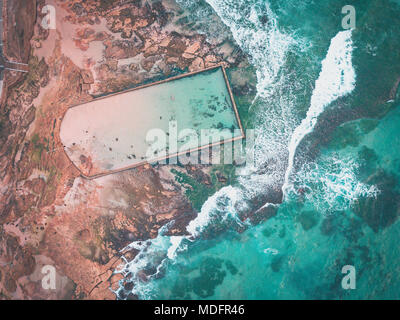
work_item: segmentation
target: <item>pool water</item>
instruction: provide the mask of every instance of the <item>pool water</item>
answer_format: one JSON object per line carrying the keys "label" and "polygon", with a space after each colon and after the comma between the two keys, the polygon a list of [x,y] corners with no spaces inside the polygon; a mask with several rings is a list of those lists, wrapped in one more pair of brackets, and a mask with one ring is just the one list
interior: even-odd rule
{"label": "pool water", "polygon": [[242,137],[238,118],[235,113],[235,106],[230,97],[229,91],[222,66],[209,70],[154,85],[148,86],[98,99],[69,109],[63,119],[60,132],[61,140],[68,156],[84,175],[91,176],[114,172],[147,162],[153,162],[177,153],[181,153],[207,145]]}

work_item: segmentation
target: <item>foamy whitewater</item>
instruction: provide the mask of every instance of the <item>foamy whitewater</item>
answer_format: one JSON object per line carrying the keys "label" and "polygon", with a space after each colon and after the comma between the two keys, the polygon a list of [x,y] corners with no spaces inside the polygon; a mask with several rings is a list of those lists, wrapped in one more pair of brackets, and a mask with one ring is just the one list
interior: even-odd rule
{"label": "foamy whitewater", "polygon": [[314,208],[323,213],[328,215],[334,212],[343,211],[347,209],[357,201],[361,197],[375,197],[379,194],[379,189],[373,185],[372,186],[359,182],[356,176],[359,165],[355,160],[349,157],[345,158],[335,155],[323,156],[317,163],[306,163],[296,175],[294,180],[294,184],[297,190],[305,190],[304,197],[313,204]]}
{"label": "foamy whitewater", "polygon": [[[151,280],[157,278],[161,270],[166,267],[167,263],[174,260],[179,252],[187,249],[188,245],[199,237],[207,226],[213,223],[223,223],[229,220],[239,225],[243,224],[237,216],[237,210],[243,209],[242,193],[238,189],[231,186],[228,186],[220,190],[206,201],[197,217],[187,225],[188,236],[166,236],[165,234],[172,225],[173,227],[173,221],[161,228],[156,238],[145,241],[134,241],[120,252],[125,252],[134,249],[140,251],[132,261],[125,260],[125,264],[118,267],[114,272],[123,274],[125,277],[130,274],[130,278],[135,284],[133,292],[143,299],[150,299],[155,289],[151,283]],[[143,275],[140,271],[151,268],[156,270],[151,275],[147,275],[145,283],[142,280]],[[117,294],[122,290],[121,286],[115,293]],[[122,285],[123,280],[119,281]]]}
{"label": "foamy whitewater", "polygon": [[221,189],[207,200],[202,207],[201,211],[195,219],[191,221],[187,227],[187,230],[192,237],[198,237],[201,233],[204,227],[216,220],[221,223],[230,218],[240,224],[241,222],[237,215],[237,208],[244,205],[242,192],[237,188],[230,186],[228,186]]}
{"label": "foamy whitewater", "polygon": [[[243,51],[249,54],[251,62],[257,69],[257,94],[263,97],[267,97],[273,93],[272,85],[278,81],[278,75],[281,67],[285,61],[285,56],[287,51],[294,41],[290,36],[279,31],[276,18],[268,3],[263,6],[249,6],[247,1],[239,0],[206,0],[215,11],[221,19],[230,29],[234,38]],[[258,17],[263,13],[268,16],[268,21],[266,25],[262,25]]]}
{"label": "foamy whitewater", "polygon": [[326,57],[322,62],[322,69],[318,79],[316,80],[314,90],[311,99],[311,103],[305,119],[303,119],[300,125],[294,130],[288,147],[289,153],[288,167],[286,171],[283,190],[286,191],[290,183],[289,179],[293,169],[294,161],[297,148],[305,136],[312,132],[317,122],[319,115],[334,101],[340,97],[352,92],[355,86],[356,77],[354,69],[352,65],[352,54],[353,48],[351,36],[353,30],[346,30],[338,33],[332,40]]}
{"label": "foamy whitewater", "polygon": [[[260,120],[255,129],[256,133],[255,138],[254,163],[249,163],[238,171],[241,192],[245,198],[252,199],[265,192],[267,187],[280,187],[284,178],[285,163],[281,160],[287,158],[287,143],[290,139],[290,135],[296,123],[295,106],[295,98],[292,92],[296,85],[286,78],[281,69],[286,64],[287,55],[290,50],[301,50],[302,41],[296,40],[289,34],[282,32],[279,28],[277,19],[268,2],[266,3],[249,5],[249,1],[241,0],[209,0],[207,1],[224,23],[231,31],[235,41],[248,56],[251,63],[256,68],[257,84],[257,94],[252,105],[261,106],[261,111],[256,114]],[[268,163],[269,170],[260,175],[259,170]],[[261,22],[259,17],[267,15],[266,23]],[[281,94],[283,89],[286,94]]]}
{"label": "foamy whitewater", "polygon": [[[352,30],[341,31],[332,39],[326,56],[321,63],[321,70],[312,93],[310,106],[305,118],[300,122],[296,113],[296,102],[295,91],[302,85],[290,82],[282,70],[286,63],[288,52],[293,49],[298,51],[302,40],[279,30],[277,18],[268,3],[261,5],[250,5],[248,1],[240,0],[206,0],[231,32],[236,42],[245,53],[256,70],[257,80],[257,95],[253,104],[258,106],[256,117],[262,120],[256,130],[254,162],[239,171],[238,185],[224,187],[209,198],[203,205],[199,214],[187,227],[188,236],[164,236],[171,224],[162,227],[156,239],[134,242],[122,251],[133,249],[140,251],[132,261],[127,261],[115,271],[129,277],[135,284],[133,292],[142,299],[149,299],[156,289],[151,280],[157,278],[162,270],[175,260],[180,251],[188,250],[193,242],[198,241],[207,227],[216,223],[231,226],[244,224],[239,218],[240,212],[248,209],[252,199],[256,198],[271,186],[287,188],[295,181],[300,186],[318,182],[322,183],[319,202],[332,206],[337,196],[343,197],[343,207],[347,206],[359,196],[367,194],[376,194],[377,190],[368,188],[357,182],[355,175],[356,164],[349,166],[349,162],[339,164],[343,169],[332,173],[333,166],[326,165],[321,176],[306,166],[297,174],[293,169],[297,149],[303,138],[313,131],[319,116],[333,101],[352,92],[355,86],[356,75],[352,63]],[[143,281],[141,271],[150,267],[155,271]],[[268,18],[267,23],[261,23],[258,17],[265,13]],[[269,249],[259,254],[278,254],[277,250]],[[267,164],[269,169],[262,173],[258,171]],[[311,193],[307,197],[319,196]],[[116,293],[123,290],[121,281],[121,286]]]}

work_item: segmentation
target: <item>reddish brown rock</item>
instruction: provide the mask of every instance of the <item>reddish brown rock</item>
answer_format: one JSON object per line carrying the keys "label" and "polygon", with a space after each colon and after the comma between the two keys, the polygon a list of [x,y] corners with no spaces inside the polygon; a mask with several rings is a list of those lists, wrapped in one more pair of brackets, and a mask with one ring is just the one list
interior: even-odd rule
{"label": "reddish brown rock", "polygon": [[[98,95],[114,92],[179,73],[183,70],[199,70],[223,61],[217,49],[203,35],[187,34],[174,27],[172,18],[182,14],[177,7],[164,6],[162,2],[128,1],[75,0],[54,2],[68,12],[63,19],[74,27],[72,51],[85,55],[89,54],[93,42],[104,48],[101,59],[87,56],[82,64],[68,52],[63,52],[62,40],[54,39],[50,31],[40,27],[40,21],[35,21],[36,1],[31,1],[22,9],[23,0],[7,1],[24,18],[20,20],[11,15],[8,21],[9,35],[9,52],[13,52],[12,57],[29,63],[29,74],[25,77],[10,76],[10,84],[15,85],[7,90],[0,114],[0,187],[0,248],[7,248],[0,251],[0,295],[5,298],[38,299],[114,299],[115,295],[108,289],[116,287],[121,276],[112,273],[121,262],[120,250],[133,241],[156,237],[161,227],[174,219],[175,223],[168,233],[176,235],[184,234],[187,223],[197,215],[172,174],[165,176],[164,169],[146,166],[95,180],[84,180],[65,154],[59,136],[61,121],[68,107],[94,99],[88,92]],[[51,294],[41,288],[41,268],[47,264],[53,265],[57,272],[57,290]],[[210,176],[194,166],[187,171],[200,183],[211,185]],[[91,159],[81,156],[81,165],[91,168]],[[132,260],[137,252],[132,251],[125,254]],[[46,2],[38,1],[38,13]],[[30,39],[34,48],[30,57]],[[143,282],[148,277],[143,273]]]}

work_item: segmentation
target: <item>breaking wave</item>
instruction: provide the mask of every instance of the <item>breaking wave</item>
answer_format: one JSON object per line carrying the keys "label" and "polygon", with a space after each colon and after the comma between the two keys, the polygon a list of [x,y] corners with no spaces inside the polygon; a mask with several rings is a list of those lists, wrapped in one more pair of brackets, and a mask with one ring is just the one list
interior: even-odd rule
{"label": "breaking wave", "polygon": [[[251,107],[257,118],[254,163],[248,165],[240,170],[237,185],[224,187],[209,198],[203,205],[199,214],[187,227],[188,236],[165,236],[170,224],[160,229],[158,236],[151,240],[134,242],[122,251],[136,250],[139,252],[132,261],[127,261],[115,271],[123,274],[125,278],[120,281],[120,288],[115,292],[119,298],[124,298],[128,294],[123,287],[126,282],[135,283],[131,291],[141,299],[150,299],[158,288],[151,280],[160,276],[169,263],[173,263],[179,253],[189,248],[195,240],[201,238],[212,226],[219,225],[226,229],[233,226],[243,226],[244,222],[240,221],[240,213],[246,210],[253,199],[266,192],[270,186],[287,188],[290,183],[296,183],[296,188],[309,190],[311,185],[317,188],[312,192],[306,192],[305,197],[318,205],[332,207],[338,195],[342,197],[344,207],[361,195],[377,193],[373,188],[358,183],[355,174],[356,166],[338,165],[339,159],[334,159],[321,167],[310,164],[306,166],[290,182],[296,150],[302,139],[314,129],[318,117],[330,103],[352,91],[355,85],[355,74],[352,64],[352,47],[351,31],[340,31],[332,40],[326,57],[322,62],[322,68],[311,97],[311,103],[305,119],[299,124],[296,93],[301,85],[288,78],[286,72],[287,55],[289,51],[303,51],[299,46],[304,45],[303,41],[281,31],[278,26],[277,18],[267,2],[261,1],[253,3],[243,0],[207,0],[207,2],[230,30],[237,44],[247,55],[251,64],[255,67],[257,79],[257,95]],[[178,0],[179,4],[188,0]],[[268,253],[277,254],[270,249]]]}
{"label": "breaking wave", "polygon": [[297,196],[302,196],[319,212],[330,214],[334,212],[348,210],[360,197],[376,197],[380,191],[373,185],[368,185],[360,182],[357,176],[359,165],[354,159],[347,157],[342,157],[335,154],[323,157],[316,163],[311,163],[305,164],[297,174],[293,182],[295,187],[290,191]]}
{"label": "breaking wave", "polygon": [[[156,289],[151,280],[158,277],[169,259],[174,259],[177,248],[180,244],[182,237],[170,237],[165,234],[173,224],[173,222],[164,226],[160,229],[156,238],[144,241],[135,241],[120,251],[125,253],[132,251],[138,251],[135,257],[130,261],[123,256],[124,264],[118,266],[114,273],[124,275],[123,279],[119,281],[119,288],[113,291],[119,299],[126,299],[130,293],[137,296],[141,299],[150,299]],[[128,284],[132,284],[132,290],[126,290],[125,287]]]}
{"label": "breaking wave", "polygon": [[[206,201],[197,217],[188,224],[187,228],[188,236],[176,237],[170,237],[165,235],[170,225],[164,226],[155,239],[144,241],[136,241],[122,251],[137,250],[139,252],[132,261],[127,261],[115,271],[123,274],[124,278],[120,283],[120,287],[115,293],[121,298],[127,295],[123,286],[127,281],[136,283],[132,291],[142,299],[150,298],[155,289],[151,281],[159,275],[161,271],[168,263],[172,263],[179,251],[187,249],[195,239],[200,238],[210,226],[220,225],[224,230],[229,226],[244,226],[239,217],[240,211],[247,209],[247,202],[265,190],[265,186],[275,184],[282,179],[285,167],[277,162],[275,166],[269,166],[269,172],[254,175],[265,162],[267,153],[272,158],[281,158],[281,152],[286,152],[286,142],[289,138],[290,130],[285,130],[293,117],[289,116],[292,109],[291,96],[286,99],[281,97],[277,102],[276,111],[271,110],[263,125],[257,129],[258,133],[256,139],[255,161],[242,170],[238,186],[228,186],[221,189]],[[276,95],[277,91],[287,86],[285,77],[280,74],[280,69],[285,63],[286,55],[291,45],[295,44],[294,39],[280,31],[278,27],[276,17],[267,4],[261,2],[250,7],[247,1],[229,0],[208,0],[208,2],[231,32],[236,42],[248,56],[250,61],[256,69],[257,81],[257,97],[254,101],[264,106],[264,112],[268,104],[266,100]],[[259,17],[267,16],[266,21],[262,22]],[[282,122],[282,114],[286,116]]]}
{"label": "breaking wave", "polygon": [[[229,27],[236,42],[244,52],[248,54],[251,62],[256,68],[257,82],[257,94],[263,97],[269,97],[272,93],[272,85],[277,82],[280,70],[285,61],[287,52],[290,46],[295,43],[294,39],[288,35],[280,31],[277,24],[277,18],[270,8],[269,4],[264,2],[259,2],[253,5],[249,5],[248,1],[238,0],[207,0],[207,1],[225,24]],[[260,21],[260,17],[266,17],[264,21]]]}
{"label": "breaking wave", "polygon": [[282,71],[286,68],[288,53],[302,51],[298,48],[305,43],[282,31],[279,27],[277,17],[270,7],[269,3],[264,1],[251,2],[244,0],[207,0],[207,2],[230,30],[236,43],[247,56],[250,63],[254,66],[257,78],[257,93],[249,112],[255,114],[258,120],[255,126],[255,138],[254,163],[238,171],[239,176],[238,180],[246,198],[253,199],[264,193],[270,188],[279,188],[283,184],[287,155],[287,145],[297,120],[296,109],[296,98],[294,92],[299,84],[288,78],[286,72]]}
{"label": "breaking wave", "polygon": [[[134,250],[139,251],[131,262],[124,258],[125,263],[118,268],[113,272],[123,274],[124,278],[120,282],[120,287],[114,292],[118,297],[124,299],[131,293],[136,295],[143,299],[150,299],[155,291],[155,285],[150,281],[157,278],[163,271],[169,263],[173,262],[179,252],[186,250],[195,239],[201,237],[204,231],[208,226],[217,224],[223,226],[228,223],[239,225],[243,225],[238,216],[238,211],[242,209],[244,204],[242,195],[239,189],[228,185],[217,192],[206,201],[197,217],[188,224],[187,228],[188,236],[167,236],[166,234],[169,229],[174,223],[173,221],[162,227],[159,232],[156,238],[145,241],[135,241],[122,250],[122,253]],[[126,292],[123,286],[129,283],[135,284],[130,292]]]}
{"label": "breaking wave", "polygon": [[187,228],[188,233],[193,237],[197,237],[201,235],[205,227],[213,223],[224,224],[229,218],[241,226],[242,223],[237,214],[238,207],[240,207],[244,205],[242,192],[237,188],[230,186],[228,186],[223,188],[209,198],[207,200],[203,205],[200,212],[196,218],[190,222]]}
{"label": "breaking wave", "polygon": [[311,99],[311,104],[306,116],[302,121],[299,126],[295,128],[288,147],[289,153],[288,167],[285,176],[285,181],[283,189],[286,190],[290,185],[290,176],[293,170],[294,160],[297,148],[304,137],[312,132],[317,122],[318,116],[334,101],[340,97],[352,92],[355,86],[355,72],[352,63],[352,57],[353,47],[351,35],[353,30],[340,31],[332,40],[325,59],[322,62],[322,69],[318,79],[316,80],[314,90]]}

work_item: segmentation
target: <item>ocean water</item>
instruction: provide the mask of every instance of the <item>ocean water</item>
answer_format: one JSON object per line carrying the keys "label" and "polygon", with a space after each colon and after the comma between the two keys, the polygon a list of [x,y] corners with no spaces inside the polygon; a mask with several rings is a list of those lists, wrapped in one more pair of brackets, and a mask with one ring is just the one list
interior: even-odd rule
{"label": "ocean water", "polygon": [[[347,1],[280,1],[210,0],[204,1],[180,0],[181,5],[204,19],[208,10],[215,12],[254,67],[257,94],[245,114],[246,124],[256,129],[255,162],[237,170],[237,182],[221,189],[205,201],[197,217],[187,225],[188,237],[170,237],[166,235],[168,225],[161,229],[157,239],[130,244],[139,254],[116,271],[126,275],[117,294],[123,300],[131,291],[142,299],[398,299],[400,294],[400,250],[397,244],[400,233],[399,219],[400,211],[400,99],[397,86],[400,75],[400,6],[398,1],[375,0],[353,1],[357,18],[355,30],[343,30],[341,9]],[[344,275],[340,272],[346,264],[356,268],[356,290],[344,290],[340,284]],[[243,212],[252,210],[261,215],[257,223],[242,219]],[[269,193],[282,189],[283,200],[280,204],[270,201]],[[133,283],[133,289],[124,290],[122,284]]]}

